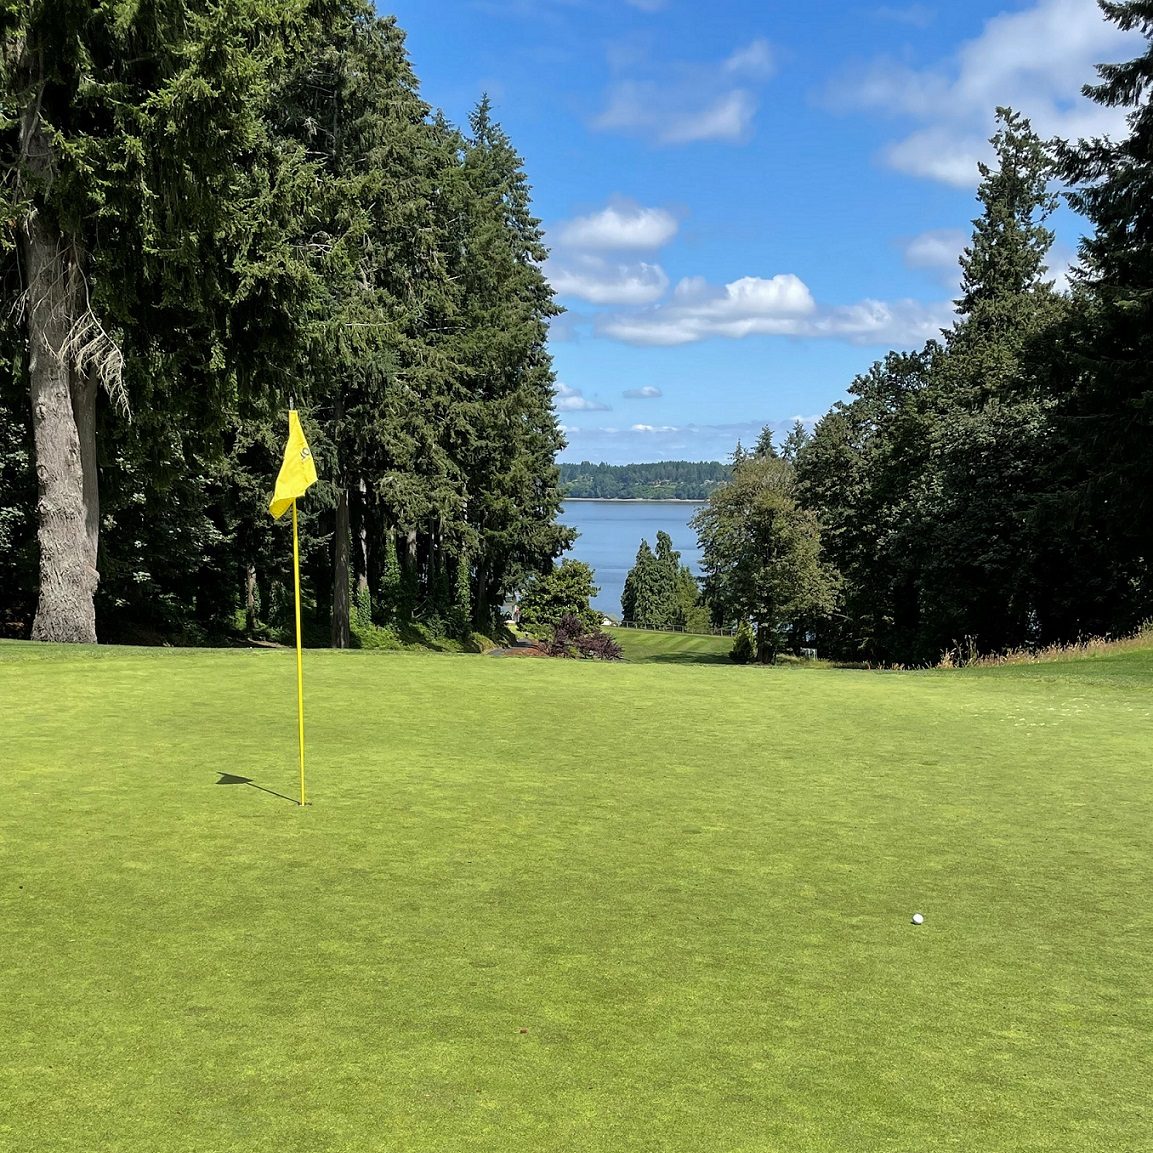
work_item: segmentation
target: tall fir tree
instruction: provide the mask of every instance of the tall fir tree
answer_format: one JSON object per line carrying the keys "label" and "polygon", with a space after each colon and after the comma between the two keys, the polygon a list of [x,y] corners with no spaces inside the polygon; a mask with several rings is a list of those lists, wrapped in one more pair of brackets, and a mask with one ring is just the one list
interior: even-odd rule
{"label": "tall fir tree", "polygon": [[1051,159],[1026,118],[999,107],[993,143],[995,165],[981,165],[977,197],[982,209],[961,259],[962,286],[957,319],[941,344],[932,341],[918,354],[891,354],[852,385],[853,402],[836,406],[796,453],[802,498],[822,516],[830,555],[844,576],[843,618],[825,622],[822,643],[846,655],[916,663],[931,662],[963,640],[990,651],[1038,640],[1044,629],[1038,558],[1044,497],[1043,463],[1052,449],[1052,393],[1047,354],[1067,307],[1044,276],[1052,235],[1044,223],[1054,207]]}
{"label": "tall fir tree", "polygon": [[555,378],[547,348],[548,321],[560,312],[541,266],[547,256],[539,220],[532,214],[530,190],[521,159],[493,115],[486,97],[470,115],[470,135],[463,143],[463,226],[457,271],[463,291],[462,329],[454,351],[462,370],[464,391],[452,446],[467,479],[467,521],[475,537],[474,615],[479,625],[493,617],[509,591],[531,572],[546,571],[574,538],[572,531],[556,523],[562,498],[555,456],[564,445],[553,403]]}
{"label": "tall fir tree", "polygon": [[922,635],[917,659],[928,660],[961,642],[984,651],[999,651],[1041,640],[1046,624],[1039,613],[1037,538],[1045,461],[1052,451],[1052,399],[1044,363],[1056,331],[1066,320],[1067,304],[1046,278],[1046,261],[1054,235],[1044,224],[1055,208],[1052,157],[1025,117],[1007,108],[996,109],[995,166],[981,164],[977,196],[983,211],[973,222],[972,241],[961,256],[962,288],[956,323],[946,334],[944,354],[936,364],[928,459],[915,492],[925,559],[918,579]]}
{"label": "tall fir tree", "polygon": [[1058,415],[1062,440],[1061,467],[1056,476],[1055,527],[1069,542],[1075,577],[1059,608],[1068,616],[1067,628],[1112,632],[1136,626],[1153,611],[1153,588],[1148,567],[1153,551],[1153,334],[1153,84],[1153,1],[1120,0],[1099,4],[1106,17],[1122,29],[1145,37],[1145,49],[1131,60],[1098,66],[1099,81],[1084,88],[1085,95],[1103,106],[1127,109],[1128,134],[1121,139],[1093,138],[1062,147],[1061,174],[1074,188],[1067,198],[1093,229],[1081,242],[1075,280],[1077,310],[1074,327],[1061,348],[1070,370]]}
{"label": "tall fir tree", "polygon": [[258,0],[140,6],[126,1],[91,7],[50,0],[0,8],[0,102],[0,197],[11,228],[4,236],[6,259],[19,261],[26,306],[27,378],[32,401],[34,450],[40,489],[38,603],[31,634],[39,639],[90,642],[96,639],[95,611],[101,528],[99,431],[109,406],[137,416],[139,442],[160,424],[188,421],[209,439],[237,396],[267,388],[293,312],[291,302],[301,280],[300,263],[277,226],[304,188],[298,154],[278,150],[263,121],[274,69],[294,14]]}

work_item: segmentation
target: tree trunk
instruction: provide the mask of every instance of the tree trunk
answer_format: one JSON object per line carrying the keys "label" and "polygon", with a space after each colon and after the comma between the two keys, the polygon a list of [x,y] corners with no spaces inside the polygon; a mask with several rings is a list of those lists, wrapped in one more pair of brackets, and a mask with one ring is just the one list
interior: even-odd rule
{"label": "tree trunk", "polygon": [[[96,564],[99,517],[95,449],[95,380],[75,379],[67,349],[68,338],[84,304],[80,296],[81,274],[75,263],[77,250],[33,207],[23,221],[21,237],[27,286],[26,304],[30,389],[38,487],[38,537],[40,560],[38,603],[32,629],[32,639],[76,643],[96,643],[94,596],[98,581]],[[51,146],[40,119],[40,91],[23,112],[19,137],[28,168],[36,182],[50,182],[54,171]],[[26,181],[17,175],[21,192]]]}
{"label": "tree trunk", "polygon": [[355,544],[353,567],[358,603],[364,603],[370,587],[369,570],[369,549],[367,487],[366,480],[362,477],[357,481],[355,509]]}
{"label": "tree trunk", "polygon": [[70,374],[70,391],[72,407],[79,442],[85,515],[85,531],[93,568],[98,558],[100,517],[99,479],[97,459],[96,411],[99,382],[91,368],[79,373],[73,368]]}
{"label": "tree trunk", "polygon": [[409,530],[405,536],[404,570],[409,589],[411,601],[408,609],[414,613],[420,597],[421,590],[420,583],[420,568],[418,542],[418,536],[416,530]]}
{"label": "tree trunk", "polygon": [[338,649],[348,649],[351,643],[349,604],[350,530],[347,486],[341,485],[338,492],[333,541],[333,582],[331,628],[331,647]]}
{"label": "tree trunk", "polygon": [[488,565],[482,557],[477,561],[474,576],[474,586],[472,610],[472,621],[475,629],[482,630],[491,618],[491,609],[488,591]]}
{"label": "tree trunk", "polygon": [[256,610],[257,598],[257,578],[256,567],[249,562],[246,566],[245,597],[245,623],[246,633],[250,636],[255,633],[257,626],[257,614]]}
{"label": "tree trunk", "polygon": [[[74,397],[65,344],[76,315],[75,271],[69,267],[68,248],[62,236],[47,227],[35,210],[26,221],[22,237],[28,283],[27,318],[29,345],[29,373],[38,487],[38,539],[40,555],[39,599],[32,630],[32,639],[71,643],[96,643],[94,596],[97,587],[96,550],[99,517],[98,506],[90,512],[85,497],[96,497],[94,393],[82,386]],[[78,410],[84,421],[84,435],[89,451],[85,453],[77,421]]]}
{"label": "tree trunk", "polygon": [[776,645],[776,639],[775,630],[769,626],[762,623],[758,623],[756,635],[756,661],[761,664],[771,664],[775,661]]}

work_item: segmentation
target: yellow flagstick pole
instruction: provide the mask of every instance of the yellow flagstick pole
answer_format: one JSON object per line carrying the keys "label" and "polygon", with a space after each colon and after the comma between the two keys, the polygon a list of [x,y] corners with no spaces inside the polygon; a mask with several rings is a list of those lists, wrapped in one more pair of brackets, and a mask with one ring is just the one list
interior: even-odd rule
{"label": "yellow flagstick pole", "polygon": [[293,546],[294,568],[297,677],[299,754],[300,776],[300,803],[302,807],[306,805],[305,784],[304,738],[304,712],[301,634],[301,607],[300,574],[296,499],[292,503],[293,525]]}

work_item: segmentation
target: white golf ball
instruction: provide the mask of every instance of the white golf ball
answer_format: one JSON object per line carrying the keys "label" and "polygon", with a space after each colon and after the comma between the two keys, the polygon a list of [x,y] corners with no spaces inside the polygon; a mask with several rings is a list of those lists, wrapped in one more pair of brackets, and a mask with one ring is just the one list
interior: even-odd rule
{"label": "white golf ball", "polygon": [[920,913],[915,913],[912,917],[912,924],[919,925],[923,923],[924,919],[923,915]]}

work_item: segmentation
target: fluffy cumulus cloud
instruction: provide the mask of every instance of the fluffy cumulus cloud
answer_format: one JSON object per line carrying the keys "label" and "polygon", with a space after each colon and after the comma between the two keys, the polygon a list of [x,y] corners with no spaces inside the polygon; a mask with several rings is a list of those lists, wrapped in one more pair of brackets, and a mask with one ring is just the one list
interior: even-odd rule
{"label": "fluffy cumulus cloud", "polygon": [[[767,277],[745,276],[718,287],[699,277],[682,277],[670,291],[670,279],[660,263],[627,257],[656,249],[676,238],[677,220],[668,210],[621,201],[553,226],[549,234],[555,250],[545,269],[556,295],[596,306],[591,314],[571,323],[578,330],[590,326],[602,337],[641,346],[675,346],[711,339],[739,339],[752,336],[797,336],[846,340],[860,344],[914,345],[936,334],[951,321],[951,306],[867,300],[846,306],[820,307],[805,283],[792,272]],[[962,234],[943,231],[923,234],[909,242],[905,258],[910,264],[935,270],[947,262],[953,265],[964,242]],[[558,410],[575,411],[592,407],[583,396],[558,393]],[[659,389],[632,389],[622,394],[631,400],[660,397]],[[734,67],[750,67],[749,61],[738,61]]]}
{"label": "fluffy cumulus cloud", "polygon": [[[549,229],[549,237],[555,250],[545,269],[556,295],[586,301],[595,305],[640,306],[653,303],[665,295],[670,280],[660,264],[635,258],[636,254],[657,250],[675,238],[678,226],[676,218],[664,208],[642,206],[626,201],[612,203],[598,211],[562,222]],[[625,258],[613,259],[614,253]]]}
{"label": "fluffy cumulus cloud", "polygon": [[653,399],[663,397],[662,389],[652,386],[644,386],[642,387],[627,389],[622,392],[623,397],[631,399]]}
{"label": "fluffy cumulus cloud", "polygon": [[856,304],[831,308],[813,323],[809,332],[802,335],[825,336],[845,340],[858,345],[886,346],[896,348],[917,346],[932,338],[936,338],[956,320],[951,302],[926,303],[912,300],[886,301],[867,299]]}
{"label": "fluffy cumulus cloud", "polygon": [[644,305],[660,299],[664,295],[669,283],[667,275],[659,265],[645,262],[615,263],[594,255],[570,255],[563,259],[550,260],[546,268],[546,273],[556,294],[563,297],[573,297],[599,305]]}
{"label": "fluffy cumulus cloud", "polygon": [[793,274],[782,274],[770,278],[744,277],[717,289],[698,278],[689,278],[678,283],[671,302],[651,309],[604,318],[601,323],[602,334],[633,344],[672,345],[689,343],[712,337],[739,337],[757,334],[791,334],[816,311],[816,305],[806,285]]}
{"label": "fluffy cumulus cloud", "polygon": [[625,250],[650,251],[660,248],[673,239],[679,227],[675,217],[665,209],[654,207],[645,207],[626,202],[611,204],[599,211],[563,222],[550,232],[550,240],[562,246],[587,249],[620,251]]}
{"label": "fluffy cumulus cloud", "polygon": [[652,307],[599,317],[598,330],[602,335],[634,345],[675,346],[715,338],[738,339],[760,335],[841,339],[860,345],[887,344],[894,347],[915,345],[936,334],[951,321],[951,307],[947,304],[926,305],[910,300],[891,302],[868,300],[845,306],[819,308],[806,285],[793,274],[782,274],[769,278],[745,277],[716,289],[698,278],[680,281],[670,301]]}
{"label": "fluffy cumulus cloud", "polygon": [[739,142],[750,137],[758,103],[758,88],[773,74],[774,64],[770,43],[759,38],[737,48],[725,60],[703,64],[678,63],[658,68],[632,60],[629,67],[642,75],[620,75],[608,92],[604,110],[594,121],[595,128],[638,136],[662,145],[679,145],[708,140]]}
{"label": "fluffy cumulus cloud", "polygon": [[581,391],[558,382],[555,388],[555,397],[554,404],[557,412],[600,411],[610,411],[610,406],[594,399],[586,398]]}
{"label": "fluffy cumulus cloud", "polygon": [[1039,135],[1073,138],[1124,131],[1124,111],[1104,108],[1081,97],[1081,87],[1097,77],[1093,65],[1104,60],[1125,60],[1141,49],[1143,41],[1106,21],[1094,0],[1038,0],[1030,7],[991,18],[977,37],[963,44],[953,57],[919,69],[890,60],[879,60],[858,76],[839,85],[833,97],[848,109],[870,108],[913,123],[915,127],[885,148],[884,160],[898,170],[960,186],[971,186],[978,180],[977,161],[988,158],[993,110],[1007,104],[1030,118]]}

